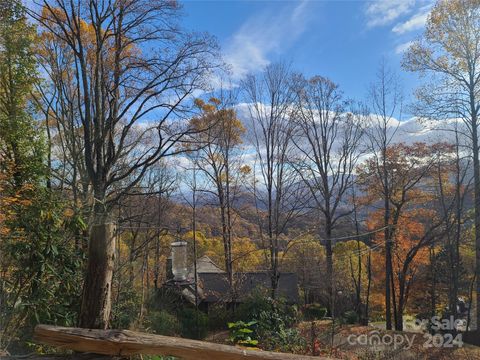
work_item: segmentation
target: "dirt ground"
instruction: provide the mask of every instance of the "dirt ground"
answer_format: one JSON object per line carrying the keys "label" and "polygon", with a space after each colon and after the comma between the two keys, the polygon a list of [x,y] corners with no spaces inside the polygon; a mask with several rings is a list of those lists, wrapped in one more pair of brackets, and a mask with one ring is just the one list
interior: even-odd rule
{"label": "dirt ground", "polygon": [[371,326],[345,325],[339,325],[334,328],[333,347],[332,349],[332,328],[331,321],[301,322],[298,327],[306,339],[312,343],[312,338],[317,338],[316,343],[312,344],[316,355],[328,356],[340,359],[376,360],[385,359],[413,360],[428,359],[442,360],[453,359],[480,359],[480,347],[462,343],[458,337],[454,342],[442,340],[443,336],[437,337],[434,342],[429,334],[380,330]]}

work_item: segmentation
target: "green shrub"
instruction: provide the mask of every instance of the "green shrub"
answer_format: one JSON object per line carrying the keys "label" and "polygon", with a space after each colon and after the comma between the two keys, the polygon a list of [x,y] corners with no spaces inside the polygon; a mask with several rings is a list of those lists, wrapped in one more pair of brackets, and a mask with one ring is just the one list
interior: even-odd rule
{"label": "green shrub", "polygon": [[170,287],[164,286],[159,289],[153,291],[148,300],[148,308],[152,310],[159,311],[166,311],[172,314],[177,313],[183,309],[182,298],[178,291],[175,287]]}
{"label": "green shrub", "polygon": [[303,352],[306,347],[306,342],[297,329],[293,328],[298,319],[298,312],[296,306],[290,306],[282,301],[274,301],[268,311],[262,311],[260,314],[256,331],[258,337],[263,346],[262,347],[267,350],[273,350],[283,352]]}
{"label": "green shrub", "polygon": [[114,328],[127,329],[138,320],[138,311],[141,305],[141,297],[138,292],[131,288],[126,287],[121,290],[118,296],[118,301],[116,301],[112,308],[112,327]]}
{"label": "green shrub", "polygon": [[319,304],[318,303],[314,303],[312,304],[307,304],[305,308],[303,313],[306,320],[316,320],[323,319],[327,313],[327,309]]}
{"label": "green shrub", "polygon": [[341,320],[343,323],[350,324],[355,324],[359,322],[358,314],[354,311],[352,310],[348,310],[350,311],[347,311],[342,315]]}
{"label": "green shrub", "polygon": [[[78,284],[82,282],[84,253],[74,246],[74,235],[84,229],[80,218],[66,220],[64,214],[67,207],[58,194],[43,187],[32,184],[22,192],[18,200],[11,203],[6,211],[12,211],[12,217],[8,216],[2,224],[8,232],[0,234],[0,260],[4,269],[9,269],[3,275],[0,293],[0,350],[7,347],[16,353],[29,352],[36,347],[31,345],[31,339],[34,327],[40,323],[62,326],[75,326],[80,307],[81,289]],[[0,199],[6,192],[1,192]]]}
{"label": "green shrub", "polygon": [[179,319],[181,327],[181,333],[182,337],[194,339],[202,339],[206,337],[208,331],[209,323],[208,316],[204,313],[200,311],[194,309],[186,308],[179,312]]}
{"label": "green shrub", "polygon": [[209,325],[209,330],[223,330],[227,328],[227,323],[232,322],[235,318],[232,312],[227,310],[224,304],[213,304],[209,309],[208,315]]}
{"label": "green shrub", "polygon": [[298,317],[298,310],[296,305],[290,305],[285,302],[284,299],[273,299],[269,297],[267,292],[258,289],[253,291],[251,295],[239,306],[235,314],[235,318],[244,322],[254,320],[260,321],[261,316],[267,316],[264,314],[274,313],[279,317],[289,320],[290,323],[296,322]]}
{"label": "green shrub", "polygon": [[245,300],[237,309],[235,314],[235,318],[242,321],[246,322],[255,319],[259,319],[261,313],[265,311],[272,311],[272,300],[265,291],[263,291],[260,289],[255,289]]}
{"label": "green shrub", "polygon": [[238,321],[236,322],[232,322],[228,323],[228,327],[230,331],[230,340],[235,344],[236,344],[248,347],[256,347],[259,341],[255,338],[254,331],[254,326],[258,323],[255,321],[251,321],[246,323],[242,321]]}
{"label": "green shrub", "polygon": [[282,299],[274,300],[266,293],[256,289],[239,307],[236,314],[237,318],[244,322],[255,321],[256,325],[249,330],[254,330],[251,337],[259,340],[262,347],[268,350],[275,350],[289,352],[302,352],[305,348],[305,342],[303,338],[296,329],[291,328],[298,320],[298,310],[296,306],[289,305]]}
{"label": "green shrub", "polygon": [[284,305],[275,307],[273,310],[261,313],[257,328],[257,333],[264,349],[285,352],[303,352],[306,347],[306,342],[297,329],[293,328],[294,325],[297,320],[296,312],[294,307],[288,307]]}
{"label": "green shrub", "polygon": [[163,311],[156,311],[151,313],[149,317],[150,328],[157,334],[161,335],[170,336],[174,336],[180,334],[180,323],[176,316],[162,310]]}
{"label": "green shrub", "polygon": [[279,306],[274,308],[267,311],[263,311],[260,315],[258,321],[258,332],[262,334],[265,333],[275,333],[290,327],[294,325],[297,320],[296,314],[294,310],[284,306]]}
{"label": "green shrub", "polygon": [[305,339],[296,328],[287,328],[281,327],[278,331],[265,333],[262,338],[262,342],[264,350],[269,350],[288,353],[304,353],[307,346],[306,340]]}

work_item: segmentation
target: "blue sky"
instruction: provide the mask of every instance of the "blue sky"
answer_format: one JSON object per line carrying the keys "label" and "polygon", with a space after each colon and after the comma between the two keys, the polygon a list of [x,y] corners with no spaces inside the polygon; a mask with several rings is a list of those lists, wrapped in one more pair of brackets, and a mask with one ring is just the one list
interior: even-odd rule
{"label": "blue sky", "polygon": [[392,69],[398,72],[401,77],[407,99],[419,83],[417,76],[403,71],[400,66],[402,51],[408,44],[422,33],[429,9],[433,3],[429,0],[329,1],[318,0],[276,1],[219,0],[215,1],[188,0],[183,2],[185,15],[184,24],[189,29],[208,32],[217,37],[227,62],[232,63],[233,79],[239,79],[250,71],[258,71],[268,63],[280,60],[291,62],[293,68],[306,74],[327,76],[339,84],[348,97],[362,99],[366,96],[368,84],[373,80],[380,61],[383,57]]}

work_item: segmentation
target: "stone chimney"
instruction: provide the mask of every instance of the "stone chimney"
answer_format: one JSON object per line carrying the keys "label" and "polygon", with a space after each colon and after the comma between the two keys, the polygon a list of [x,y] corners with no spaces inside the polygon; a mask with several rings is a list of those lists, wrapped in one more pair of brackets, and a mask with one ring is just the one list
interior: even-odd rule
{"label": "stone chimney", "polygon": [[172,264],[172,257],[171,255],[167,258],[166,263],[166,281],[168,281],[173,280],[174,276],[173,277]]}

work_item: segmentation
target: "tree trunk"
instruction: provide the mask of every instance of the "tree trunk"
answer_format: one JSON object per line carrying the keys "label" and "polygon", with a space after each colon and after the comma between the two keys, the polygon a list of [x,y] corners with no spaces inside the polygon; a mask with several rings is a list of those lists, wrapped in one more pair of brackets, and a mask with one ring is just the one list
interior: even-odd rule
{"label": "tree trunk", "polygon": [[325,242],[326,255],[327,269],[327,289],[331,315],[334,316],[333,311],[334,306],[333,301],[334,301],[333,292],[333,281],[334,283],[333,275],[334,277],[333,270],[333,253],[331,240],[332,234],[332,226],[330,218],[327,215],[326,219],[325,230],[326,237]]}
{"label": "tree trunk", "polygon": [[221,218],[222,226],[222,237],[224,248],[224,253],[225,267],[227,275],[229,285],[231,291],[233,288],[233,276],[231,256],[231,250],[229,238],[228,233],[227,216],[226,212],[225,205],[220,205]]}
{"label": "tree trunk", "polygon": [[[356,288],[356,310],[359,321],[362,322],[363,311],[362,310],[362,301],[361,297],[362,287],[361,281],[362,283],[362,256],[360,252],[360,242],[361,241],[357,240],[358,263],[358,275],[357,279],[358,285]],[[357,235],[358,237],[358,233],[357,231]]]}
{"label": "tree trunk", "polygon": [[476,281],[476,274],[474,274],[469,287],[469,303],[467,316],[466,329],[468,331],[470,330],[471,322],[471,312],[473,301],[473,288]]}
{"label": "tree trunk", "polygon": [[[399,287],[398,304],[396,304],[396,297],[394,293],[393,294],[394,312],[394,316],[395,330],[399,331],[403,331],[403,314],[405,306],[406,298],[406,273],[402,273],[399,277]],[[392,288],[393,292],[395,292],[394,288],[394,284],[392,282]]]}
{"label": "tree trunk", "polygon": [[389,219],[388,204],[388,200],[386,201],[385,216],[385,225],[386,227],[384,232],[386,253],[385,254],[385,309],[386,327],[387,331],[392,329],[391,306],[391,289],[390,287],[392,275],[391,267],[392,263],[391,258],[391,251],[390,230],[388,226]]}
{"label": "tree trunk", "polygon": [[108,328],[109,324],[111,309],[111,297],[115,247],[115,226],[111,223],[102,223],[93,225],[91,231],[88,252],[88,262],[82,302],[79,326],[83,328],[102,329]]}
{"label": "tree trunk", "polygon": [[397,304],[396,290],[394,281],[393,270],[391,273],[390,281],[391,279],[390,286],[391,296],[392,310],[394,318],[394,323],[395,327],[397,327],[398,321],[397,313],[398,309]]}
{"label": "tree trunk", "polygon": [[368,254],[367,271],[368,277],[366,297],[365,312],[365,314],[364,323],[361,324],[368,327],[369,317],[369,313],[370,297],[371,281],[372,277],[371,264],[371,251],[369,248]]}
{"label": "tree trunk", "polygon": [[276,299],[277,294],[277,290],[279,281],[279,276],[278,272],[276,268],[274,268],[271,275],[271,295],[272,299]]}
{"label": "tree trunk", "polygon": [[395,330],[398,331],[403,331],[403,310],[399,307],[398,311],[397,312],[396,323]]}
{"label": "tree trunk", "polygon": [[[436,314],[436,269],[435,256],[435,252],[433,246],[431,246],[430,249],[430,257],[431,279],[431,310],[431,317],[435,316]],[[450,312],[452,311],[450,308]]]}
{"label": "tree trunk", "polygon": [[476,311],[475,315],[476,321],[476,329],[479,330],[480,320],[480,276],[477,275],[480,274],[480,202],[480,169],[479,150],[477,126],[477,120],[475,116],[472,116],[472,131],[473,153],[474,188],[475,229],[475,245],[476,265],[475,269],[476,279]]}
{"label": "tree trunk", "polygon": [[386,330],[392,330],[391,297],[391,290],[392,266],[391,252],[392,242],[392,237],[390,225],[390,192],[388,182],[388,175],[386,166],[386,155],[387,147],[384,143],[382,150],[383,185],[384,190],[384,224],[385,228],[384,230],[385,252],[385,308]]}
{"label": "tree trunk", "polygon": [[155,249],[154,276],[154,287],[157,291],[160,287],[160,240],[160,236],[159,234],[156,238],[155,243]]}

